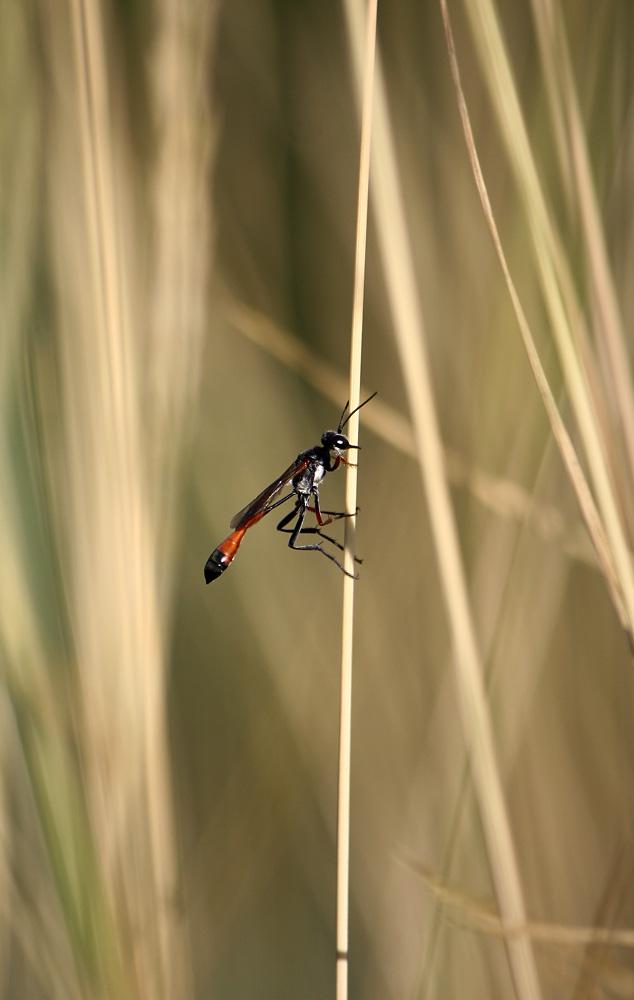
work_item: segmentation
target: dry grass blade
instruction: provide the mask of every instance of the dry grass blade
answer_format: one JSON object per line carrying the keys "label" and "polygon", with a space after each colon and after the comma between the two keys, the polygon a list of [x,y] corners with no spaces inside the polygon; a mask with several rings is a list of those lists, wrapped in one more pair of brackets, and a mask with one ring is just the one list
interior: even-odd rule
{"label": "dry grass blade", "polygon": [[601,220],[596,189],[593,179],[587,140],[585,134],[561,10],[552,0],[532,0],[534,19],[554,127],[564,188],[574,200],[583,228],[584,238],[582,248],[586,257],[597,319],[595,335],[600,347],[599,360],[605,360],[605,377],[610,395],[620,416],[619,431],[623,433],[629,462],[629,494],[625,509],[631,506],[632,477],[634,470],[634,396],[626,340]]}
{"label": "dry grass blade", "polygon": [[[134,334],[140,318],[136,289],[140,281],[133,268],[134,227],[132,197],[114,163],[125,161],[126,152],[109,94],[107,62],[109,28],[94,0],[73,0],[74,48],[82,156],[81,176],[88,230],[77,229],[78,244],[84,241],[90,280],[78,294],[60,278],[63,302],[68,311],[63,320],[63,369],[69,466],[69,511],[73,528],[67,535],[73,556],[69,577],[72,615],[82,692],[80,739],[101,872],[111,888],[111,904],[119,926],[128,921],[143,928],[131,968],[149,997],[167,996],[177,988],[176,960],[179,948],[172,946],[166,901],[174,892],[174,866],[167,770],[164,757],[163,674],[162,629],[155,570],[156,514],[149,501],[142,408],[142,346]],[[92,336],[78,336],[72,313]]]}
{"label": "dry grass blade", "polygon": [[[348,992],[350,801],[351,732],[354,587],[354,541],[355,535],[354,516],[345,521],[345,546],[344,565],[346,572],[343,588],[340,723],[339,738],[337,845],[337,943],[336,1000],[346,1000]],[[378,0],[368,0],[366,15],[360,153],[351,345],[349,406],[351,414],[347,428],[351,442],[357,442],[359,430],[359,397],[361,378],[362,341],[371,145],[372,128],[377,12]],[[346,489],[346,511],[355,512],[357,505],[357,462],[347,466]]]}
{"label": "dry grass blade", "polygon": [[[583,444],[614,571],[608,583],[631,646],[634,617],[634,569],[608,463],[609,447],[603,437],[598,405],[591,388],[596,383],[586,327],[568,264],[543,192],[521,111],[496,11],[489,0],[474,0],[466,8],[502,133],[530,224],[535,259],[567,388]],[[622,598],[616,597],[615,577]],[[605,552],[601,557],[603,565],[607,565]]]}
{"label": "dry grass blade", "polygon": [[634,948],[634,929],[627,928],[589,927],[556,924],[540,921],[528,921],[521,926],[508,925],[496,910],[493,900],[486,900],[476,897],[443,882],[412,858],[403,856],[400,860],[421,879],[429,890],[450,910],[448,917],[463,928],[503,938],[511,938],[525,934],[538,943],[584,948],[590,945],[604,945],[613,947]]}
{"label": "dry grass blade", "polygon": [[[393,142],[391,136],[384,85],[378,62],[374,129],[373,206],[377,220],[381,254],[402,368],[412,416],[424,487],[426,492],[440,573],[441,585],[451,631],[462,724],[469,751],[473,775],[499,906],[508,922],[520,926],[526,921],[523,896],[510,825],[500,778],[483,681],[482,664],[480,660],[445,472],[426,349],[423,319],[419,302]],[[509,963],[517,994],[523,1000],[540,997],[541,993],[530,941],[522,937],[507,944]],[[360,60],[358,49],[355,53],[357,6],[350,1],[346,5],[349,33],[357,67]]]}
{"label": "dry grass blade", "polygon": [[451,68],[456,89],[459,108],[471,163],[484,212],[517,318],[524,346],[558,446],[591,538],[619,619],[632,647],[631,619],[626,604],[616,564],[591,492],[571,440],[559,411],[542,365],[523,309],[508,268],[493,215],[474,141],[464,94],[462,88],[449,17],[445,0],[441,0]]}
{"label": "dry grass blade", "polygon": [[[109,20],[110,11],[92,0],[71,0],[69,20],[45,10],[51,80],[49,100],[48,223],[57,329],[37,365],[37,405],[46,412],[43,441],[69,628],[67,650],[68,704],[48,696],[46,683],[37,683],[43,705],[27,707],[26,693],[14,684],[12,691],[27,770],[68,944],[70,995],[74,976],[84,980],[84,995],[135,997],[156,1000],[189,992],[182,920],[174,904],[177,878],[165,709],[165,641],[170,624],[164,602],[177,459],[187,426],[200,363],[208,250],[208,214],[203,209],[209,161],[208,119],[202,96],[209,24],[206,14],[175,17],[172,4],[155,5],[155,74],[149,100],[157,115],[155,204],[135,197],[137,179],[124,91],[114,88],[120,54],[114,40],[121,26]],[[53,669],[54,656],[37,650],[22,659],[25,677]],[[148,261],[149,228],[157,255]],[[16,621],[24,635],[38,632]],[[147,290],[147,275],[158,287]],[[177,114],[168,102],[179,101]]]}
{"label": "dry grass blade", "polygon": [[[27,15],[18,5],[5,5],[0,20],[4,80],[0,166],[3,222],[10,219],[0,257],[0,282],[4,290],[0,325],[0,459],[4,483],[0,504],[0,542],[3,554],[0,570],[0,634],[2,741],[2,772],[0,814],[0,905],[5,929],[2,960],[5,990],[15,987],[6,971],[15,963],[9,952],[11,939],[33,971],[35,988],[74,998],[85,995],[99,977],[115,990],[120,986],[113,949],[114,941],[103,885],[95,885],[93,894],[82,877],[93,870],[94,858],[75,758],[67,733],[67,708],[59,682],[60,675],[47,624],[46,587],[37,587],[41,577],[30,562],[34,547],[41,564],[45,557],[44,528],[39,507],[35,514],[20,466],[28,463],[31,475],[37,463],[33,448],[34,414],[24,400],[24,337],[31,309],[32,279],[36,247],[35,209],[38,204],[35,168],[41,152],[36,140],[41,124],[35,82],[29,71],[32,55]],[[20,447],[16,450],[14,436],[17,416],[20,424]]]}
{"label": "dry grass blade", "polygon": [[209,63],[212,25],[201,22],[201,12],[191,5],[176,6],[169,0],[158,0],[157,5],[158,25],[151,74],[159,146],[152,178],[152,202],[155,246],[150,291],[150,371],[147,376],[152,391],[154,431],[153,440],[152,490],[166,507],[157,518],[164,527],[172,521],[177,464],[194,415],[206,325],[206,293],[210,267],[213,224],[208,188],[215,137],[210,127],[211,109],[203,82]]}

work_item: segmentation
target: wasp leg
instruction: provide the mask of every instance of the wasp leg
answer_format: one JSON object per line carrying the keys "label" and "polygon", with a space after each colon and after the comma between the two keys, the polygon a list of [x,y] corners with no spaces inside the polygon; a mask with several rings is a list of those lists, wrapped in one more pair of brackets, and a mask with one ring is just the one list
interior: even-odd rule
{"label": "wasp leg", "polygon": [[[341,551],[345,551],[344,546],[331,537],[326,535],[317,527],[302,527],[299,534],[315,534],[334,545]],[[285,527],[280,527],[278,524],[278,530],[284,533],[291,533],[295,528]],[[355,556],[354,558],[357,563],[362,564],[363,559]],[[312,508],[308,508],[309,511]]]}
{"label": "wasp leg", "polygon": [[307,503],[300,500],[295,510],[291,512],[282,519],[277,526],[277,530],[283,532],[294,516],[298,517],[296,523],[291,530],[291,536],[288,543],[290,548],[299,551],[316,551],[320,552],[338,566],[344,574],[355,579],[357,578],[354,574],[350,574],[336,558],[325,550],[320,543],[313,544],[301,545],[296,544],[300,533],[318,533],[318,529],[303,529],[303,525],[307,509]]}

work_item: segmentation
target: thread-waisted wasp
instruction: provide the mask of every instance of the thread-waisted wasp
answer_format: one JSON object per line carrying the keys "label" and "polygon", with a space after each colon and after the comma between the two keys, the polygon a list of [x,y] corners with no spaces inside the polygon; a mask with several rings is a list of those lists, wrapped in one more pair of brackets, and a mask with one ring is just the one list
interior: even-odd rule
{"label": "thread-waisted wasp", "polygon": [[[337,519],[356,515],[343,512],[322,511],[320,507],[319,488],[325,474],[336,470],[340,464],[351,465],[344,457],[343,453],[360,447],[350,443],[343,430],[350,417],[375,396],[375,392],[346,416],[349,404],[344,407],[337,431],[327,430],[322,436],[320,444],[299,454],[289,468],[231,520],[232,533],[216,548],[207,561],[204,572],[207,585],[218,577],[228,568],[235,556],[247,530],[273,510],[295,496],[295,508],[277,524],[277,530],[290,534],[289,547],[296,550],[320,552],[337,565],[346,575],[350,575],[336,557],[324,549],[321,542],[302,545],[296,544],[300,534],[313,534],[333,544],[342,552],[344,548],[339,542],[323,533],[321,529]],[[318,527],[303,527],[307,511],[315,513]],[[289,483],[293,484],[291,492],[282,498],[274,500],[278,493]],[[311,496],[315,506],[310,506]],[[295,525],[289,527],[295,518]]]}

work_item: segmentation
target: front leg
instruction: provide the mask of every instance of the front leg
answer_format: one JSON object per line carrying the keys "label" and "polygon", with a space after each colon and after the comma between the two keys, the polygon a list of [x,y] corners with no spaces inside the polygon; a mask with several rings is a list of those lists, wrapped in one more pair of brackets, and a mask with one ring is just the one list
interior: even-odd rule
{"label": "front leg", "polygon": [[331,472],[335,471],[339,467],[340,463],[353,468],[359,467],[354,463],[352,463],[338,454],[334,460],[329,455],[326,467],[326,471]]}

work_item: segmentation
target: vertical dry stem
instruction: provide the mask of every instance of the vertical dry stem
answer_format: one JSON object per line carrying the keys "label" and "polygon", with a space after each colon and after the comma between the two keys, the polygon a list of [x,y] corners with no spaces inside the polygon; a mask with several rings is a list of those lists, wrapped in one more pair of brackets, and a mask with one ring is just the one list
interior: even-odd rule
{"label": "vertical dry stem", "polygon": [[[337,845],[337,947],[336,1000],[346,1000],[348,993],[348,910],[349,886],[350,794],[351,718],[354,578],[354,518],[346,518],[344,565],[349,575],[344,577],[343,602],[338,798]],[[366,30],[357,220],[349,395],[351,411],[358,407],[361,375],[362,337],[371,138],[374,62],[376,39],[377,0],[368,0]],[[346,509],[351,512],[356,509],[357,483],[357,468],[351,465],[347,469],[346,492]],[[359,414],[354,412],[349,422],[349,434],[352,441],[358,440]]]}

